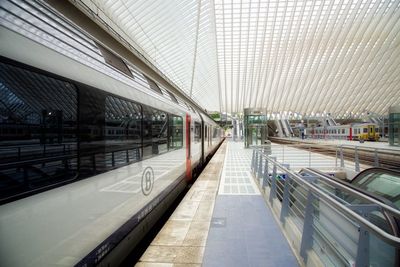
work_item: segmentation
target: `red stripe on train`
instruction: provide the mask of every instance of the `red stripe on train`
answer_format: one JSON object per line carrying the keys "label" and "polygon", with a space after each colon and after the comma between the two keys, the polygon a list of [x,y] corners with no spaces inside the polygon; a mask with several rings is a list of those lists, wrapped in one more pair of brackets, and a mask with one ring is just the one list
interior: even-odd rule
{"label": "red stripe on train", "polygon": [[191,162],[191,128],[191,118],[189,114],[186,114],[186,177],[187,181],[190,181],[192,179]]}

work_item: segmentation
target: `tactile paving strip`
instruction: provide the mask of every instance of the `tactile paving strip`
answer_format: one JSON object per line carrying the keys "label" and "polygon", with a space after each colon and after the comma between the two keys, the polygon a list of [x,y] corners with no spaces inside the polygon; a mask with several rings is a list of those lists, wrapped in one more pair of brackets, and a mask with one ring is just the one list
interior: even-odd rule
{"label": "tactile paving strip", "polygon": [[258,195],[260,194],[256,186],[250,173],[250,168],[252,153],[252,149],[245,149],[242,142],[234,143],[236,142],[228,142],[227,147],[227,153],[225,159],[219,190],[219,194],[232,195]]}

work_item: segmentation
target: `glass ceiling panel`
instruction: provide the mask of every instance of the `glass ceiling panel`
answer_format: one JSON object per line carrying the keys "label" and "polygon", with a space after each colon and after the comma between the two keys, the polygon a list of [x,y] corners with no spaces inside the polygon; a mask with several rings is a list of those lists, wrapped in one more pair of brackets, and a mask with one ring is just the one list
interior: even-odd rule
{"label": "glass ceiling panel", "polygon": [[337,116],[353,113],[372,112],[385,115],[390,105],[400,105],[400,17],[400,0],[317,0],[313,1],[291,0],[171,0],[167,1],[123,0],[84,0],[73,3],[99,20],[107,21],[110,27],[121,35],[185,93],[209,111],[241,112],[245,107],[263,107],[272,112],[294,112],[306,115],[327,112]]}

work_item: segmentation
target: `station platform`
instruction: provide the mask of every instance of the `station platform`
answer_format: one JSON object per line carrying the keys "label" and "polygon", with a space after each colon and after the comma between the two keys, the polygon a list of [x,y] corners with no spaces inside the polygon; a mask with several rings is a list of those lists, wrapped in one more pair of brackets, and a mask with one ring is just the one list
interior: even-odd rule
{"label": "station platform", "polygon": [[225,142],[219,149],[162,229],[142,256],[136,266],[140,267],[151,266],[298,266],[297,260],[279,226],[265,202],[250,172],[252,149],[244,149],[243,142]]}

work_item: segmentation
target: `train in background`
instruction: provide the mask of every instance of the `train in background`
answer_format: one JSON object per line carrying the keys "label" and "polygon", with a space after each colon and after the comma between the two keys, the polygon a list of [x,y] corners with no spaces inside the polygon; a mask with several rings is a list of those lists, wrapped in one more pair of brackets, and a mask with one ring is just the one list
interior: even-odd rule
{"label": "train in background", "polygon": [[380,136],[379,129],[379,125],[372,123],[355,123],[357,124],[343,125],[329,126],[311,127],[305,129],[305,134],[306,138],[319,139],[334,139],[347,140],[370,141],[379,141]]}
{"label": "train in background", "polygon": [[[106,45],[107,41],[97,39],[43,1],[30,1],[14,0],[1,2],[0,37],[0,98],[0,203],[2,208],[15,207],[8,210],[8,220],[12,220],[15,208],[17,224],[9,223],[7,227],[18,227],[21,231],[18,238],[26,242],[30,241],[44,245],[36,247],[35,256],[28,253],[22,257],[9,246],[0,247],[0,252],[9,255],[0,259],[0,265],[9,266],[32,265],[34,258],[38,266],[56,265],[69,250],[75,247],[74,252],[79,251],[81,259],[72,265],[83,266],[102,264],[109,266],[118,265],[126,255],[152,227],[165,211],[195,178],[224,140],[224,130],[206,113],[187,98],[175,94],[171,84],[159,82],[155,72],[148,73],[142,70],[129,59],[112,50]],[[46,217],[31,213],[18,215],[17,209],[23,209],[28,205],[33,210],[41,210]],[[91,228],[90,237],[83,242],[76,241],[73,245],[67,243],[73,238],[86,237],[82,231]],[[57,225],[57,233],[50,233],[43,221],[51,216],[53,225]],[[95,225],[110,213],[115,213],[100,227]],[[112,220],[120,220],[111,231],[106,230]],[[48,243],[37,240],[46,236],[54,240]],[[3,228],[0,235],[14,231]],[[120,48],[125,54],[132,53],[125,48]],[[2,244],[9,244],[4,234]],[[36,230],[23,236],[30,229]],[[59,249],[59,253],[47,253]],[[85,247],[77,248],[81,243]],[[34,251],[26,247],[25,251]]]}

